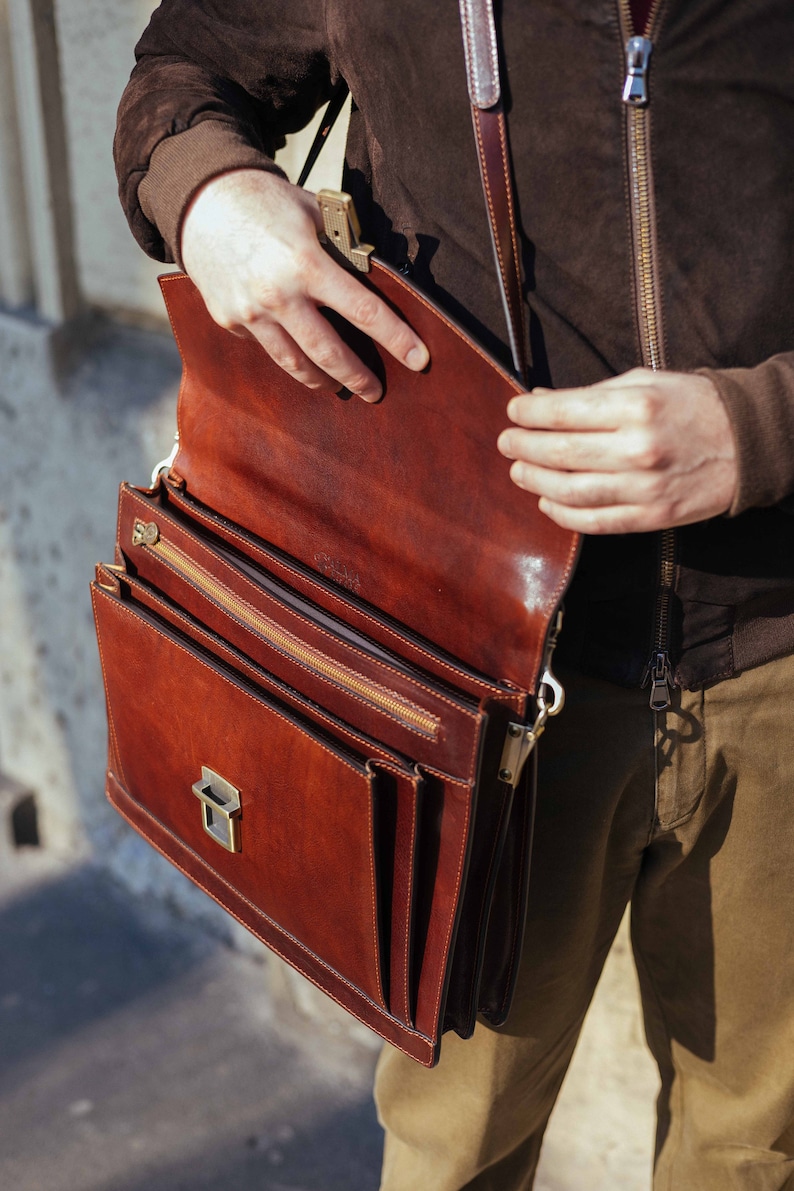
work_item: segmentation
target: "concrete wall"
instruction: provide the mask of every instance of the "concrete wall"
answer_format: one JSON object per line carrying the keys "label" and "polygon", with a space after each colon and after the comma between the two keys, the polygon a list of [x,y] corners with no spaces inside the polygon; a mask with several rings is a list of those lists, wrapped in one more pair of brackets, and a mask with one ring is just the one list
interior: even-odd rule
{"label": "concrete wall", "polygon": [[[154,7],[149,0],[122,3],[118,0],[57,0],[53,11],[59,58],[62,117],[68,173],[58,177],[54,187],[70,209],[77,278],[83,300],[92,306],[144,320],[164,321],[156,277],[163,267],[145,257],[132,240],[118,202],[111,152],[116,108],[134,61],[133,48]],[[35,136],[35,122],[16,102],[17,90],[29,95],[32,83],[30,58],[12,42],[11,24],[22,25],[19,15],[27,10],[40,16],[52,7],[52,0],[0,0],[0,303],[14,309],[33,300],[26,220],[36,204],[31,202],[32,184],[25,194],[24,165],[18,142]],[[312,178],[313,186],[337,185],[345,120],[341,121]],[[303,147],[311,133],[309,129],[291,143],[279,158],[287,170],[298,171]],[[7,291],[2,288],[2,276],[8,275]]]}
{"label": "concrete wall", "polygon": [[40,838],[46,848],[77,859],[94,854],[112,863],[127,834],[102,800],[105,736],[103,700],[86,586],[96,559],[112,557],[115,491],[121,477],[142,481],[172,440],[178,364],[174,348],[165,337],[115,327],[93,309],[123,306],[139,318],[160,317],[154,266],[135,249],[117,210],[110,149],[115,105],[129,70],[136,27],[147,19],[147,5],[69,4],[55,11],[50,0],[0,0],[0,273],[0,782],[7,811],[11,790],[30,790],[38,802]]}
{"label": "concrete wall", "polygon": [[[125,3],[102,0],[58,0],[57,10],[66,128],[69,147],[77,258],[82,291],[88,302],[101,307],[162,318],[162,306],[155,278],[163,267],[146,259],[132,240],[118,202],[111,153],[117,103],[133,64],[133,48],[154,6],[147,0]],[[337,185],[345,123],[341,121],[333,142],[327,146],[312,180],[312,186]],[[297,174],[308,133],[295,138],[279,159],[286,169]]]}
{"label": "concrete wall", "polygon": [[155,5],[147,0],[58,0],[56,10],[60,49],[66,131],[69,148],[76,248],[81,289],[88,303],[162,318],[162,306],[155,280],[162,267],[144,257],[131,238],[118,201],[111,151],[118,101],[134,64],[133,48]]}

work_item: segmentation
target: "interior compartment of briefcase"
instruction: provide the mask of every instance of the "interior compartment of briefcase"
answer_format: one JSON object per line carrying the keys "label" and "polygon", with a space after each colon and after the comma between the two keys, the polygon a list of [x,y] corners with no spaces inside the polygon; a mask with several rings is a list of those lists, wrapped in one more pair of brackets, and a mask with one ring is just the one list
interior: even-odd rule
{"label": "interior compartment of briefcase", "polygon": [[477,770],[479,739],[485,725],[485,713],[473,698],[405,664],[399,657],[357,636],[354,642],[345,626],[273,578],[267,571],[215,545],[131,489],[121,494],[119,517],[119,540],[128,570],[145,580],[264,668],[360,730],[409,756],[412,761],[466,778],[473,778]]}
{"label": "interior compartment of briefcase", "polygon": [[107,587],[94,584],[93,595],[111,731],[111,769],[123,789],[221,878],[237,889],[274,928],[335,972],[365,999],[410,1023],[409,970],[388,972],[410,949],[411,888],[420,779],[396,758],[372,758],[303,716],[133,598],[122,598],[123,578],[106,571]]}
{"label": "interior compartment of briefcase", "polygon": [[315,559],[321,574],[311,572],[293,558],[203,505],[162,476],[153,492],[148,498],[137,489],[122,485],[121,500],[128,491],[163,506],[197,532],[202,529],[213,539],[225,543],[281,580],[295,592],[304,596],[345,624],[348,632],[357,632],[370,648],[377,643],[425,675],[431,675],[460,692],[478,700],[496,700],[522,718],[526,709],[528,691],[475,670],[358,597],[356,576],[334,567],[333,560]]}

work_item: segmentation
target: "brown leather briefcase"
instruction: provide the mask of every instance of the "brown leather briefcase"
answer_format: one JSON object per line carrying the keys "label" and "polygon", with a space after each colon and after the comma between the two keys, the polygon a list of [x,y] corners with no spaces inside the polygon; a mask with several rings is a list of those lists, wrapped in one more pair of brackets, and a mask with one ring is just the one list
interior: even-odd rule
{"label": "brown leather briefcase", "polygon": [[577,543],[538,512],[536,499],[515,488],[495,447],[506,401],[520,386],[398,274],[376,262],[369,282],[401,312],[431,348],[428,374],[410,374],[383,353],[384,398],[380,404],[309,395],[250,343],[217,328],[188,278],[164,277],[163,287],[185,368],[179,407],[180,447],[170,471],[152,489],[121,487],[117,564],[99,567],[93,593],[110,722],[109,799],[139,831],[267,944],[377,1032],[425,1064],[433,1064],[444,1027],[469,1035],[478,1009],[494,1023],[504,1020],[514,979],[526,894],[533,797],[530,767],[519,768],[532,743],[556,616]]}
{"label": "brown leather briefcase", "polygon": [[179,405],[179,448],[169,470],[149,488],[121,487],[116,562],[98,567],[92,593],[108,706],[109,735],[108,798],[138,831],[266,944],[367,1025],[425,1065],[435,1063],[445,1028],[469,1036],[478,1011],[496,1025],[505,1020],[515,979],[525,912],[533,805],[533,745],[558,697],[549,668],[562,596],[574,564],[578,539],[540,515],[535,497],[516,489],[495,446],[509,398],[523,387],[402,276],[376,260],[364,281],[400,312],[431,349],[426,373],[412,374],[370,344],[363,347],[385,386],[381,403],[310,394],[272,363],[257,344],[219,329],[187,276],[166,276],[161,284],[184,366]]}

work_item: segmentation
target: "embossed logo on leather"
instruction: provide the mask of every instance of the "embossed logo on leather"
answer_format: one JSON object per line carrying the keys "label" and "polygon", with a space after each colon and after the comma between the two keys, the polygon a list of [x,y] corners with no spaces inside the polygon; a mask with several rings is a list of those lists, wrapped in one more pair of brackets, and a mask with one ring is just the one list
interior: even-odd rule
{"label": "embossed logo on leather", "polygon": [[352,571],[347,565],[325,553],[321,552],[314,555],[314,559],[320,571],[326,576],[352,592],[359,593],[361,588],[360,579],[358,573]]}

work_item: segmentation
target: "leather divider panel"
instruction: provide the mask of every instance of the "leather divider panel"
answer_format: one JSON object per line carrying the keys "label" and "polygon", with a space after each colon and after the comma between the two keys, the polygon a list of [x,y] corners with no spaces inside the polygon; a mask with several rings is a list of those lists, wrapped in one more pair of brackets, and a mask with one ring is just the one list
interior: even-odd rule
{"label": "leather divider panel", "polygon": [[483,966],[486,937],[494,891],[504,847],[513,801],[513,790],[508,784],[499,782],[497,787],[478,799],[477,816],[472,834],[472,848],[462,912],[465,929],[459,930],[454,956],[450,995],[447,1001],[444,1025],[466,1039],[473,1033],[478,1005],[478,993]]}
{"label": "leather divider panel", "polygon": [[[128,489],[120,497],[119,538],[129,570],[140,576],[271,673],[364,732],[423,765],[428,765],[468,780],[474,777],[485,716],[473,699],[444,687],[431,677],[412,672],[396,657],[376,656],[293,608],[276,594],[278,585],[270,583],[270,589],[225,558],[150,500]],[[157,540],[149,545],[141,538],[140,525],[157,527]]]}
{"label": "leather divider panel", "polygon": [[495,929],[488,931],[483,966],[483,974],[478,993],[478,1010],[494,1027],[505,1024],[516,981],[521,957],[526,915],[537,779],[537,749],[526,764],[521,782],[515,792],[511,814],[511,823],[498,871],[490,913]]}
{"label": "leather divider panel", "polygon": [[427,773],[422,795],[423,817],[416,876],[415,969],[418,973],[416,1001],[416,1027],[421,1032],[440,1037],[442,1026],[442,1007],[448,994],[451,970],[450,958],[456,945],[461,913],[461,894],[467,873],[477,795],[471,785]]}
{"label": "leather divider panel", "polygon": [[[186,517],[189,528],[201,527],[244,554],[295,590],[388,649],[399,653],[405,660],[477,699],[497,698],[512,707],[516,715],[523,716],[526,705],[526,689],[499,683],[463,666],[457,659],[444,653],[400,624],[388,620],[352,592],[333,584],[302,567],[289,557],[226,518],[220,517],[165,480],[161,480],[156,490],[147,497]],[[125,491],[141,492],[123,484],[121,500]]]}
{"label": "leather divider panel", "polygon": [[[179,411],[180,445],[173,469],[192,496],[292,556],[317,573],[328,575],[480,672],[534,691],[548,626],[573,568],[579,536],[559,528],[539,511],[536,497],[516,489],[496,448],[497,436],[507,423],[505,406],[521,387],[439,309],[395,272],[378,261],[364,280],[412,325],[429,346],[432,361],[424,374],[411,373],[380,349],[376,365],[385,381],[383,401],[375,405],[311,393],[277,367],[254,340],[244,340],[216,326],[191,280],[181,274],[162,278],[162,288],[184,364]],[[309,401],[317,416],[304,416]]]}
{"label": "leather divider panel", "polygon": [[383,808],[379,822],[380,860],[383,889],[392,891],[389,908],[384,896],[384,909],[390,908],[390,958],[389,1003],[390,1011],[403,1023],[412,1027],[414,1006],[414,936],[415,889],[417,846],[422,807],[420,802],[423,783],[416,781],[412,788],[405,773],[387,760],[374,760],[371,767],[380,776]]}
{"label": "leather divider panel", "polygon": [[[463,925],[458,933],[444,1024],[465,1039],[472,1034],[480,1004],[479,991],[485,970],[486,948],[494,894],[501,871],[515,800],[512,785],[497,779],[502,743],[505,738],[509,717],[504,706],[490,703],[490,732],[483,737],[479,771],[489,777],[480,783],[474,814],[474,823],[464,899],[461,915]],[[493,928],[500,934],[511,925],[508,921],[497,919]]]}
{"label": "leather divider panel", "polygon": [[[176,836],[222,881],[230,883],[284,935],[301,938],[304,950],[338,973],[351,990],[378,1010],[387,1011],[383,967],[383,918],[376,839],[378,827],[380,784],[377,772],[363,759],[250,688],[227,668],[192,650],[161,626],[94,584],[93,595],[111,729],[121,770],[116,779],[166,830]],[[241,850],[235,854],[226,850],[204,831],[201,805],[191,787],[200,780],[205,765],[239,790]],[[146,698],[130,698],[134,688],[148,692]]]}

